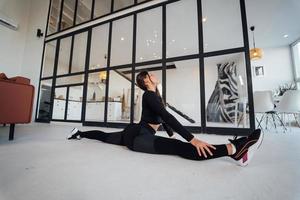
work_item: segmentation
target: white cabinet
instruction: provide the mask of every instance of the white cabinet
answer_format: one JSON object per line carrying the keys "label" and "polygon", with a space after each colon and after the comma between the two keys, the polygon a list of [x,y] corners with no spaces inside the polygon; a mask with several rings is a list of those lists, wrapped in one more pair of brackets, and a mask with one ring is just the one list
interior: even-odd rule
{"label": "white cabinet", "polygon": [[[104,116],[105,102],[88,102],[86,105],[86,118],[85,116],[86,121],[96,121],[103,122],[104,120]],[[107,120],[110,121],[117,121],[121,120],[122,116],[122,103],[120,102],[108,102],[108,111]]]}
{"label": "white cabinet", "polygon": [[107,120],[110,121],[117,121],[121,120],[122,116],[122,103],[120,102],[108,102],[108,113]]}
{"label": "white cabinet", "polygon": [[64,100],[54,99],[53,110],[52,119],[62,119],[63,121],[65,113],[65,109],[66,101]]}
{"label": "white cabinet", "polygon": [[68,101],[68,107],[67,116],[67,120],[81,120],[82,106],[82,102],[76,101]]}
{"label": "white cabinet", "polygon": [[104,120],[104,112],[105,102],[87,102],[86,107],[86,111],[85,120],[88,121],[96,121],[103,122]]}

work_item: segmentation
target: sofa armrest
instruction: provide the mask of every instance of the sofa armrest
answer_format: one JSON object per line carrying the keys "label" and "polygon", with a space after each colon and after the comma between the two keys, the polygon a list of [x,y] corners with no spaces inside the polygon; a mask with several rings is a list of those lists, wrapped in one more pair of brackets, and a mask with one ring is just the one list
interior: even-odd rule
{"label": "sofa armrest", "polygon": [[34,92],[34,87],[31,85],[24,84],[11,82],[12,81],[0,81],[0,108],[1,112],[0,119],[0,123],[10,124],[15,123],[29,123],[31,120],[33,104]]}

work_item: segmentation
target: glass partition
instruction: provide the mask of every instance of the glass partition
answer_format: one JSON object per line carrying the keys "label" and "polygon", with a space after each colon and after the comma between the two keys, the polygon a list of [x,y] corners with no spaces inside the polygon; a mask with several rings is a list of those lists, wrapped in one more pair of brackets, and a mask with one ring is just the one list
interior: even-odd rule
{"label": "glass partition", "polygon": [[136,49],[136,62],[143,62],[145,61],[161,59],[162,55],[162,9],[160,6],[159,8],[151,9],[151,10],[140,13],[137,16],[137,28]]}
{"label": "glass partition", "polygon": [[86,104],[86,108],[85,121],[92,121],[103,122],[104,120],[105,101],[106,85],[106,71],[102,71],[100,72],[90,73],[88,77],[87,94]]}
{"label": "glass partition", "polygon": [[111,9],[111,1],[113,0],[95,0],[94,11],[94,16],[92,17],[96,18],[107,14],[110,13]]}
{"label": "glass partition", "polygon": [[131,67],[129,68],[117,69],[113,70],[115,69],[110,70],[109,81],[109,87],[108,106],[107,121],[110,122],[116,122],[129,123],[130,121],[131,96],[131,73],[132,69]]}
{"label": "glass partition", "polygon": [[90,56],[89,69],[105,68],[107,65],[108,42],[109,27],[109,24],[105,24],[100,26],[92,29],[92,38],[91,45]]}
{"label": "glass partition", "polygon": [[71,86],[73,87],[69,87],[68,103],[67,114],[67,120],[81,120],[82,109],[83,91],[83,86]]}
{"label": "glass partition", "polygon": [[42,80],[40,83],[39,93],[38,110],[37,115],[37,119],[48,121],[49,121],[51,117],[50,115],[51,99],[52,81],[54,80],[50,79],[48,80]]}
{"label": "glass partition", "polygon": [[83,74],[81,75],[69,76],[58,78],[56,80],[56,86],[64,85],[77,84],[83,83],[84,79],[84,75]]}
{"label": "glass partition", "polygon": [[59,24],[59,20],[60,14],[61,0],[52,0],[51,3],[49,18],[48,25],[47,33],[48,35],[54,33],[58,31]]}
{"label": "glass partition", "polygon": [[54,64],[55,60],[56,44],[57,42],[55,41],[50,42],[46,43],[45,48],[44,55],[43,66],[42,77],[49,77],[53,76]]}
{"label": "glass partition", "polygon": [[74,36],[74,40],[73,51],[72,60],[71,73],[80,72],[84,71],[85,67],[86,50],[87,46],[87,32],[83,32],[85,33],[78,34]]}
{"label": "glass partition", "polygon": [[[167,65],[166,90],[166,101],[170,106],[167,107],[167,110],[176,117],[177,120],[184,125],[189,126],[201,126],[201,120],[200,97],[200,82],[199,63],[199,59],[192,59],[194,60],[175,61],[177,62],[169,63]],[[180,115],[181,112],[184,115]]]}
{"label": "glass partition", "polygon": [[91,19],[91,15],[92,3],[93,0],[78,0],[77,8],[76,19],[76,24],[80,24],[84,22],[89,21]]}
{"label": "glass partition", "polygon": [[125,8],[134,4],[134,0],[114,0],[114,11],[119,10],[123,8]]}
{"label": "glass partition", "polygon": [[167,50],[166,54],[167,58],[172,57],[188,55],[193,54],[198,54],[198,25],[197,4],[197,0],[185,0],[183,1],[179,1],[167,5],[166,16],[167,17],[166,26],[167,41],[166,42]]}
{"label": "glass partition", "polygon": [[60,28],[60,30],[63,30],[73,26],[74,20],[74,16],[76,0],[64,0],[63,3],[63,7],[62,18]]}
{"label": "glass partition", "polygon": [[64,87],[60,88],[55,88],[54,101],[53,106],[53,110],[52,119],[58,119],[63,120],[65,117],[66,102],[67,96],[67,87]]}
{"label": "glass partition", "polygon": [[66,37],[68,38],[61,39],[60,42],[59,55],[58,59],[57,74],[58,75],[68,74],[69,73],[70,61],[71,50],[72,42],[72,37]]}
{"label": "glass partition", "polygon": [[243,40],[243,35],[242,26],[240,5],[239,0],[202,0],[203,28],[204,52],[208,52],[221,50],[240,47],[244,47]]}
{"label": "glass partition", "polygon": [[132,63],[132,50],[133,30],[133,18],[134,17],[131,16],[124,18],[113,22],[112,36],[111,53],[111,58],[110,65],[113,66]]}

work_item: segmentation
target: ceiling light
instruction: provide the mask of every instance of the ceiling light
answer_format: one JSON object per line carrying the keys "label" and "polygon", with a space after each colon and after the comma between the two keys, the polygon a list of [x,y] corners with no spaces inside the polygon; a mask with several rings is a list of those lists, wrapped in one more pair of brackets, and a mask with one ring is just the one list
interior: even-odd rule
{"label": "ceiling light", "polygon": [[202,22],[206,22],[207,21],[207,17],[203,17],[202,20]]}
{"label": "ceiling light", "polygon": [[286,34],[282,37],[287,38],[290,36],[287,34]]}
{"label": "ceiling light", "polygon": [[124,41],[126,39],[123,37],[121,37],[121,41]]}
{"label": "ceiling light", "polygon": [[143,57],[140,57],[140,60],[143,60]]}
{"label": "ceiling light", "polygon": [[175,42],[175,39],[173,39],[172,42]]}

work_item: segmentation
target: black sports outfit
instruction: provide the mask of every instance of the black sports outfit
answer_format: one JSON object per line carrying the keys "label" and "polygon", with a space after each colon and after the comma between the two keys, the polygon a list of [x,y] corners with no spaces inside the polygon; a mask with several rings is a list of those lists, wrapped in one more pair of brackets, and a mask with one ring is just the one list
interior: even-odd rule
{"label": "black sports outfit", "polygon": [[68,139],[73,139],[77,137],[99,140],[108,143],[119,145],[124,145],[134,151],[155,154],[163,154],[176,155],[193,160],[202,160],[220,157],[229,155],[225,144],[221,145],[212,145],[217,149],[210,149],[214,156],[210,156],[207,152],[207,159],[203,156],[199,156],[197,149],[192,144],[175,139],[167,138],[154,135],[157,132],[147,123],[156,124],[162,124],[169,136],[173,135],[172,129],[182,136],[185,140],[189,141],[193,139],[194,136],[181,125],[174,116],[169,113],[165,108],[161,98],[154,91],[145,91],[143,95],[142,104],[142,114],[141,121],[137,124],[129,124],[123,131],[111,133],[105,133],[105,132],[96,130],[83,132],[79,131],[70,138]]}

